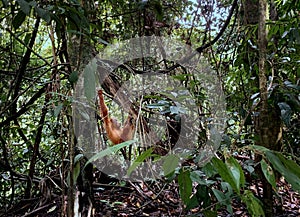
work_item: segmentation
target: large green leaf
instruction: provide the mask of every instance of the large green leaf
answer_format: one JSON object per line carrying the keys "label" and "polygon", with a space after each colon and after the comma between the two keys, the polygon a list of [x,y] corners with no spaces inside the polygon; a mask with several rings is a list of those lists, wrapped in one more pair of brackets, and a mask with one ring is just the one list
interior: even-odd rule
{"label": "large green leaf", "polygon": [[298,177],[300,178],[300,166],[292,160],[288,159],[285,158],[281,153],[277,152],[276,154],[283,163],[287,168],[287,169],[293,173]]}
{"label": "large green leaf", "polygon": [[186,209],[188,210],[194,208],[194,207],[199,206],[200,203],[202,208],[206,208],[210,206],[211,204],[211,188],[210,188],[206,185],[199,184],[196,188],[196,194],[193,195],[191,199],[187,205]]}
{"label": "large green leaf", "polygon": [[127,175],[130,176],[130,175],[133,171],[135,169],[145,161],[145,159],[150,158],[148,157],[152,156],[153,148],[149,148],[136,158],[136,159],[128,169],[127,171]]}
{"label": "large green leaf", "polygon": [[237,180],[241,177],[234,177],[233,173],[232,173],[224,162],[219,159],[218,160],[215,156],[212,160],[212,162],[218,172],[218,173],[224,181],[228,182],[235,191],[235,192],[239,194],[239,186],[237,182]]}
{"label": "large green leaf", "polygon": [[95,74],[97,67],[95,61],[91,61],[84,69],[84,93],[88,100],[92,100],[95,96],[96,82],[96,78]]}
{"label": "large green leaf", "polygon": [[226,194],[225,194],[221,191],[216,189],[212,189],[213,192],[218,201],[221,205],[225,205],[227,207],[227,211],[231,214],[233,214],[233,210],[231,204],[231,197],[230,197]]}
{"label": "large green leaf", "polygon": [[73,186],[77,181],[77,177],[78,179],[81,170],[80,167],[80,162],[79,162],[75,163],[75,164],[73,172],[73,183],[74,181]]}
{"label": "large green leaf", "polygon": [[100,159],[108,155],[112,154],[121,149],[134,143],[135,141],[136,140],[132,140],[128,141],[121,143],[120,144],[109,147],[106,149],[105,149],[91,157],[86,163],[84,167],[85,168],[88,164],[93,162],[94,161],[98,159]]}
{"label": "large green leaf", "polygon": [[8,1],[9,0],[2,0],[3,5],[0,5],[1,7],[5,8],[9,6]]}
{"label": "large green leaf", "polygon": [[[283,175],[288,182],[292,185],[293,189],[299,192],[300,192],[300,177],[298,176],[299,172],[295,172],[300,169],[298,165],[290,163],[292,162],[287,160],[280,154],[275,154],[271,151],[267,151],[266,154],[266,156],[268,160],[279,173]],[[278,157],[279,155],[280,157],[280,158]]]}
{"label": "large green leaf", "polygon": [[266,177],[267,181],[271,184],[274,189],[276,188],[276,184],[275,175],[272,168],[271,166],[270,168],[270,164],[269,166],[263,158],[260,163],[261,164],[261,168],[265,177]]}
{"label": "large green leaf", "polygon": [[178,176],[179,191],[182,201],[183,199],[184,204],[188,204],[190,200],[190,197],[192,193],[192,182],[190,176],[190,171],[181,169],[180,172]]}
{"label": "large green leaf", "polygon": [[242,200],[246,205],[248,210],[252,217],[260,217],[265,216],[264,210],[263,210],[261,202],[256,198],[250,190],[246,190],[242,196],[241,198]]}
{"label": "large green leaf", "polygon": [[55,106],[53,114],[54,117],[58,117],[58,116],[63,108],[63,104],[61,103],[60,103],[56,106]]}
{"label": "large green leaf", "polygon": [[204,210],[203,213],[205,217],[217,217],[218,215],[219,214],[215,211],[209,210]]}
{"label": "large green leaf", "polygon": [[15,29],[17,29],[21,26],[24,21],[26,17],[26,15],[23,11],[19,11],[17,15],[13,18],[12,24]]}
{"label": "large green leaf", "polygon": [[245,184],[245,178],[243,170],[241,166],[235,158],[231,157],[225,161],[228,167],[236,181],[238,189],[240,189],[240,185],[241,186],[243,187]]}
{"label": "large green leaf", "polygon": [[270,150],[265,147],[257,145],[249,145],[244,147],[246,149],[248,149],[256,152],[257,152],[257,151],[262,153],[259,154],[264,154],[266,152]]}
{"label": "large green leaf", "polygon": [[82,158],[83,160],[84,155],[83,154],[79,154],[75,156],[74,160],[74,164],[75,164],[81,160]]}
{"label": "large green leaf", "polygon": [[30,13],[30,9],[31,9],[30,5],[27,1],[23,0],[17,0],[18,4],[19,4],[22,11],[27,15],[31,14]]}
{"label": "large green leaf", "polygon": [[215,167],[212,163],[213,162],[209,162],[202,168],[201,172],[202,170],[208,178],[212,177],[218,173]]}
{"label": "large green leaf", "polygon": [[290,126],[290,122],[292,113],[292,109],[291,108],[287,103],[283,102],[279,102],[278,105],[280,109],[281,113],[281,118],[286,126]]}
{"label": "large green leaf", "polygon": [[73,71],[69,76],[69,78],[68,79],[71,84],[75,84],[78,80],[78,71]]}
{"label": "large green leaf", "polygon": [[166,176],[171,173],[177,168],[179,160],[179,157],[177,155],[171,154],[169,155],[168,155],[164,158],[163,167],[164,175]]}
{"label": "large green leaf", "polygon": [[48,23],[50,23],[51,19],[51,15],[50,12],[44,9],[37,7],[35,9],[36,13],[37,11],[38,16],[42,18],[42,19]]}

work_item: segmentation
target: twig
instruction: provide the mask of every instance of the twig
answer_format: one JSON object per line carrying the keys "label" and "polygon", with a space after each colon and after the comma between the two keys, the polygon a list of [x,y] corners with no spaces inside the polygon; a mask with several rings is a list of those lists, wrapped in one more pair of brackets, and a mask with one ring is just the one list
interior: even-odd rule
{"label": "twig", "polygon": [[36,213],[49,207],[56,204],[55,202],[48,204],[44,206],[40,207],[36,209],[31,212],[30,212],[26,214],[22,216],[24,217],[31,216]]}

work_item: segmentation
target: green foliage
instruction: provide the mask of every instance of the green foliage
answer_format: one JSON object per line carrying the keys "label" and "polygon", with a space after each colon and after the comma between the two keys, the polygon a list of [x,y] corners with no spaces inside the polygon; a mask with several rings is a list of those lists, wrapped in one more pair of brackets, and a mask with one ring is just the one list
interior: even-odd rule
{"label": "green foliage", "polygon": [[84,168],[95,161],[104,157],[115,153],[121,149],[125,147],[129,146],[135,142],[134,140],[130,140],[113,146],[107,148],[92,156],[86,163],[84,167]]}
{"label": "green foliage", "polygon": [[256,217],[261,217],[265,216],[265,215],[264,211],[262,207],[262,203],[255,197],[251,191],[247,190],[246,189],[242,196],[242,200],[247,206],[248,210],[251,215],[251,216]]}
{"label": "green foliage", "polygon": [[127,172],[127,176],[130,177],[131,173],[148,158],[155,155],[152,154],[153,150],[152,148],[149,148],[137,157],[128,169]]}
{"label": "green foliage", "polygon": [[78,75],[79,77],[78,72],[79,71],[73,71],[69,76],[69,78],[68,79],[71,84],[76,84],[77,80],[78,82]]}
{"label": "green foliage", "polygon": [[21,26],[24,21],[25,21],[26,15],[23,11],[19,11],[18,13],[14,18],[12,23],[14,28],[17,29]]}
{"label": "green foliage", "polygon": [[178,176],[179,192],[181,198],[186,205],[190,202],[190,198],[192,193],[192,181],[190,176],[190,172],[189,170],[181,169]]}
{"label": "green foliage", "polygon": [[175,171],[175,170],[178,166],[179,160],[180,160],[178,156],[176,155],[170,154],[163,158],[164,162],[163,163],[163,167],[162,165],[163,169],[164,175],[167,176]]}
{"label": "green foliage", "polygon": [[232,195],[227,193],[222,193],[224,192],[216,189],[212,189],[213,192],[219,204],[219,205],[223,205],[226,206],[227,210],[230,214],[233,214],[233,212],[231,204]]}
{"label": "green foliage", "polygon": [[209,186],[209,183],[202,183],[204,184],[199,184],[196,188],[196,192],[191,198],[187,205],[186,209],[188,210],[196,207],[199,206],[200,203],[204,209],[208,208],[211,204],[212,203],[211,194],[211,186]]}
{"label": "green foliage", "polygon": [[83,72],[84,84],[84,94],[89,101],[90,101],[95,98],[96,92],[95,93],[96,87],[96,78],[95,73],[97,66],[95,61],[92,61],[90,64],[85,67]]}
{"label": "green foliage", "polygon": [[269,183],[270,183],[275,190],[276,186],[275,174],[271,166],[267,164],[265,160],[263,158],[260,163],[261,167],[262,170],[264,175]]}
{"label": "green foliage", "polygon": [[51,19],[51,14],[48,10],[42,9],[44,8],[35,7],[35,10],[39,17],[40,17],[49,24],[52,18]]}
{"label": "green foliage", "polygon": [[284,176],[287,181],[292,185],[293,189],[299,192],[300,192],[300,166],[291,160],[287,159],[280,153],[274,153],[270,151],[268,151],[265,153],[268,160],[277,171]]}
{"label": "green foliage", "polygon": [[23,0],[17,0],[18,4],[19,4],[21,9],[24,14],[29,15],[31,7],[29,3],[27,1]]}
{"label": "green foliage", "polygon": [[[225,164],[222,160],[215,158],[202,169],[207,176],[206,178],[212,177],[219,174],[224,182],[221,182],[221,190],[213,188],[211,190],[218,202],[217,210],[222,206],[226,206],[228,213],[233,213],[231,203],[236,194],[246,205],[251,216],[265,216],[264,211],[262,207],[262,203],[255,197],[251,191],[247,190],[240,191],[246,187],[246,185],[244,172],[238,161],[235,158],[231,157],[226,160]],[[187,206],[186,209],[191,209],[199,204],[203,204],[203,208],[207,207],[211,205],[210,188],[215,182],[211,180],[204,179],[205,176],[199,171],[190,171],[181,169],[178,178],[180,193],[182,199]],[[292,185],[295,190],[299,191],[300,166],[293,161],[285,158],[281,153],[277,152],[276,153],[269,150],[264,147],[258,146],[252,146],[251,149],[256,150],[263,158],[260,163],[261,168],[267,180],[273,186],[274,191],[276,188],[274,169],[284,176],[288,182]],[[191,190],[193,181],[197,183],[196,193],[191,194]]]}
{"label": "green foliage", "polygon": [[245,181],[244,175],[242,170],[240,164],[238,164],[236,160],[231,157],[232,158],[229,158],[226,164],[220,160],[216,158],[214,158],[213,157],[212,162],[219,174],[222,178],[224,181],[228,182],[233,189],[237,194],[240,194],[240,188],[244,185]]}
{"label": "green foliage", "polygon": [[254,151],[258,154],[262,156],[263,158],[260,162],[262,170],[266,178],[271,185],[275,188],[276,188],[275,184],[274,169],[282,175],[291,184],[294,189],[294,190],[299,191],[300,172],[300,166],[292,160],[285,157],[282,153],[273,151],[261,146],[248,146],[250,147],[245,147]]}
{"label": "green foliage", "polygon": [[73,183],[69,183],[69,186],[74,186],[77,181],[77,179],[79,176],[81,171],[80,164],[80,158],[84,157],[82,155],[81,153],[79,156],[78,154],[75,158],[74,163],[75,167],[74,165],[73,178]]}

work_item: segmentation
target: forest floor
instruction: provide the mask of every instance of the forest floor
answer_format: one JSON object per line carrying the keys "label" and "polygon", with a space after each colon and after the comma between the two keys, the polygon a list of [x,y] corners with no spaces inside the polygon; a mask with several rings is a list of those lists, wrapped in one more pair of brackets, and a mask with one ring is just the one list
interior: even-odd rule
{"label": "forest floor", "polygon": [[[106,189],[96,194],[96,210],[97,216],[176,216],[202,216],[203,209],[199,206],[193,209],[186,211],[178,195],[178,187],[174,182],[166,185],[155,183],[148,184],[144,183],[128,183],[128,185],[122,186],[115,186],[109,189]],[[294,192],[286,182],[283,180],[278,183],[278,195],[274,196],[274,201],[275,217],[281,217],[287,216],[290,217],[300,217],[300,194]],[[222,217],[237,216],[251,216],[247,211],[246,205],[237,200],[233,200],[232,204],[233,214],[229,213],[226,209],[226,207],[219,209],[218,216]],[[250,187],[255,193],[257,185],[261,191],[262,187],[258,184]],[[215,208],[218,203],[211,203],[214,204],[211,208]]]}
{"label": "forest floor", "polygon": [[[148,183],[142,182],[138,183],[126,182],[111,182],[107,184],[97,183],[93,183],[94,207],[88,211],[88,206],[84,209],[86,213],[93,213],[90,216],[101,217],[119,216],[123,217],[128,216],[202,216],[204,209],[200,206],[189,210],[185,210],[178,193],[178,186],[173,182],[168,184],[157,181]],[[36,198],[30,201],[26,201],[13,207],[13,214],[6,214],[2,216],[23,216],[58,217],[63,210],[60,195],[55,195],[40,205],[43,198]],[[300,217],[300,194],[292,190],[285,180],[281,179],[277,184],[278,194],[274,195],[274,208],[275,212],[274,217]],[[225,207],[218,208],[217,216],[223,217],[236,216],[250,216],[245,205],[237,199],[231,201],[233,213],[229,213]],[[261,195],[262,188],[261,183],[254,183],[249,187],[258,198],[258,191]],[[212,205],[205,210],[211,210],[215,209],[218,203],[212,199]],[[216,212],[215,214],[210,216],[216,216]],[[87,214],[81,216],[89,216]]]}

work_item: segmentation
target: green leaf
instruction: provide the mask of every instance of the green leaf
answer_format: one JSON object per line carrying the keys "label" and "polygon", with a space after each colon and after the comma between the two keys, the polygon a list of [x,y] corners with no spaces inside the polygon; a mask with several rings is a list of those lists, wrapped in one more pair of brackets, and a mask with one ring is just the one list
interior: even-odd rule
{"label": "green leaf", "polygon": [[213,192],[218,201],[222,204],[224,204],[224,201],[226,201],[226,195],[222,192],[221,191],[216,189],[212,189]]}
{"label": "green leaf", "polygon": [[298,44],[299,46],[300,42],[300,38],[299,29],[297,28],[293,28],[292,30],[291,28],[291,33],[293,37],[293,38],[297,45]]}
{"label": "green leaf", "polygon": [[101,38],[98,39],[99,43],[101,43],[105,45],[112,45],[110,43],[105,40]]}
{"label": "green leaf", "polygon": [[127,171],[127,175],[130,176],[130,175],[133,171],[135,169],[141,164],[143,163],[145,159],[151,156],[152,156],[153,148],[149,148],[136,158],[136,159],[128,169]]}
{"label": "green leaf", "polygon": [[88,100],[92,100],[95,96],[96,83],[95,72],[97,67],[95,61],[91,61],[84,69],[83,74],[84,72],[84,90],[85,96],[86,96]]}
{"label": "green leaf", "polygon": [[270,164],[269,166],[263,158],[260,163],[261,164],[261,168],[265,177],[266,177],[267,181],[271,184],[274,189],[276,189],[276,184],[275,175],[273,171],[272,167],[270,167]]}
{"label": "green leaf", "polygon": [[191,194],[192,194],[192,182],[190,176],[190,172],[188,171],[180,170],[178,177],[179,190],[180,196],[186,206],[189,203]]}
{"label": "green leaf", "polygon": [[272,151],[268,151],[267,153],[266,151],[266,156],[269,162],[271,162],[275,169],[281,173],[283,174],[286,171],[284,166],[280,160],[276,155],[274,155]]}
{"label": "green leaf", "polygon": [[69,76],[69,78],[68,79],[71,84],[73,84],[77,82],[78,80],[78,71],[73,71]]}
{"label": "green leaf", "polygon": [[21,26],[24,21],[26,17],[26,15],[23,11],[19,11],[18,13],[14,18],[12,22],[13,27],[16,29],[17,29]]}
{"label": "green leaf", "polygon": [[243,170],[241,166],[235,158],[231,157],[226,161],[226,162],[233,175],[236,180],[237,185],[239,185],[236,187],[240,188],[240,186],[244,187],[245,183],[245,178]]}
{"label": "green leaf", "polygon": [[199,185],[195,188],[197,188],[196,194],[192,197],[196,197],[199,205],[200,203],[202,208],[206,208],[210,206],[211,206],[211,188],[210,188],[206,185]]}
{"label": "green leaf", "polygon": [[7,8],[9,6],[8,1],[9,0],[2,0],[3,6],[5,8]]}
{"label": "green leaf", "polygon": [[42,19],[48,23],[50,23],[51,19],[51,13],[50,15],[49,11],[46,10],[38,7],[36,7],[35,10],[39,17],[43,18]]}
{"label": "green leaf", "polygon": [[[300,179],[298,175],[297,176],[298,172],[296,173],[293,172],[299,168],[299,166],[293,169],[291,167],[296,165],[291,164],[291,162],[287,160],[282,156],[280,158],[276,156],[273,152],[269,151],[265,153],[268,160],[278,172],[284,176],[287,181],[288,182],[292,185],[293,189],[299,192],[300,192]],[[284,165],[283,163],[284,161]]]}
{"label": "green leaf", "polygon": [[218,172],[218,173],[224,181],[228,182],[235,191],[239,194],[239,188],[238,186],[235,178],[228,168],[224,162],[215,157],[214,157],[211,162],[212,162]]}
{"label": "green leaf", "polygon": [[290,31],[286,31],[282,34],[281,38],[287,37],[286,36],[289,32]]}
{"label": "green leaf", "polygon": [[17,1],[20,6],[20,7],[24,14],[28,15],[30,14],[30,10],[31,8],[29,3],[24,0],[17,0]]}
{"label": "green leaf", "polygon": [[277,152],[276,154],[286,167],[287,169],[293,173],[298,177],[300,178],[300,166],[292,160],[288,159],[285,158],[281,153]]}
{"label": "green leaf", "polygon": [[82,159],[84,155],[82,154],[77,154],[74,159],[74,162],[75,164]]}
{"label": "green leaf", "polygon": [[154,10],[156,13],[157,20],[162,21],[163,19],[163,8],[160,2],[161,1],[152,1],[153,7],[154,5]]}
{"label": "green leaf", "polygon": [[154,103],[146,105],[147,108],[154,109],[162,109],[164,107],[169,107],[169,102],[163,100],[159,100],[161,101],[158,101],[158,103]]}
{"label": "green leaf", "polygon": [[179,157],[177,155],[171,154],[164,157],[163,167],[164,175],[166,176],[171,173],[174,172],[178,165],[179,159]]}
{"label": "green leaf", "polygon": [[212,177],[217,174],[217,170],[216,170],[214,165],[210,162],[208,162],[202,169],[202,170],[208,178]]}
{"label": "green leaf", "polygon": [[232,215],[233,213],[233,212],[231,204],[231,199],[230,197],[219,190],[215,189],[212,189],[213,192],[215,196],[220,204],[225,206],[227,207],[227,211],[231,213]]}
{"label": "green leaf", "polygon": [[180,81],[186,81],[188,76],[192,76],[192,74],[181,74],[177,75],[172,75],[171,77]]}
{"label": "green leaf", "polygon": [[199,171],[193,171],[190,173],[191,179],[192,181],[198,183],[203,183],[204,180],[201,179],[201,172]]}
{"label": "green leaf", "polygon": [[27,33],[25,36],[24,40],[24,44],[28,45],[30,40],[32,36],[30,33]]}
{"label": "green leaf", "polygon": [[257,145],[249,145],[244,147],[246,148],[244,149],[248,149],[253,151],[257,151],[262,152],[259,154],[263,154],[267,152],[268,151],[270,150],[266,148],[265,147]]}
{"label": "green leaf", "polygon": [[54,117],[58,117],[58,116],[63,108],[63,104],[60,104],[56,106],[54,110]]}
{"label": "green leaf", "polygon": [[199,204],[198,200],[196,196],[197,195],[193,195],[192,197],[188,202],[186,206],[186,209],[189,210],[198,206]]}
{"label": "green leaf", "polygon": [[105,149],[91,157],[86,163],[84,167],[85,168],[88,164],[93,162],[94,161],[98,159],[100,159],[106,156],[114,153],[121,149],[134,143],[135,141],[136,140],[132,140],[128,141],[121,143],[120,144],[109,147],[106,149]]}
{"label": "green leaf", "polygon": [[289,88],[297,90],[300,90],[300,86],[296,84],[294,84],[290,81],[286,80],[285,82],[284,80],[284,85]]}
{"label": "green leaf", "polygon": [[248,210],[252,217],[260,217],[265,216],[264,210],[263,210],[261,202],[256,198],[250,190],[245,190],[245,191],[241,198],[242,200],[246,205]]}
{"label": "green leaf", "polygon": [[228,192],[225,194],[229,195],[233,195],[233,190],[231,186],[228,182],[221,182],[221,188],[223,191],[224,192]]}
{"label": "green leaf", "polygon": [[278,105],[280,109],[281,113],[281,118],[286,126],[290,126],[290,122],[292,113],[292,109],[291,108],[287,103],[283,102],[279,102]]}
{"label": "green leaf", "polygon": [[203,213],[205,217],[217,217],[218,215],[219,214],[215,211],[208,210],[204,210]]}
{"label": "green leaf", "polygon": [[74,167],[73,174],[73,183],[74,181],[73,186],[76,182],[78,177],[79,177],[80,171],[80,162],[77,162]]}
{"label": "green leaf", "polygon": [[180,110],[180,108],[176,106],[170,106],[170,110],[171,114],[179,114]]}
{"label": "green leaf", "polygon": [[[36,7],[37,6],[37,2],[33,0],[34,1],[29,1],[28,4],[32,7]],[[27,1],[28,0],[26,0],[26,1]]]}

